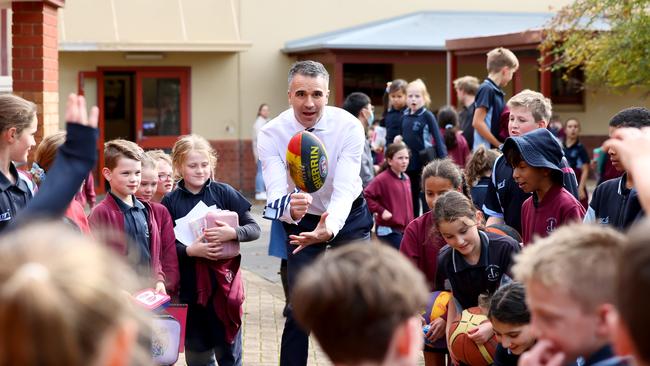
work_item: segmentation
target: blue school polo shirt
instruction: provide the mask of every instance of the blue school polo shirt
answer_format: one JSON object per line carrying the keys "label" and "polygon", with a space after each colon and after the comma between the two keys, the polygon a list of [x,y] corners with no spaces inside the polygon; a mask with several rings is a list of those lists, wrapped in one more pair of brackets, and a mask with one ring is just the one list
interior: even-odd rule
{"label": "blue school polo shirt", "polygon": [[636,190],[626,188],[627,172],[620,177],[608,180],[598,185],[594,191],[592,199],[590,202],[584,222],[589,223],[593,222],[605,225],[610,225],[615,228],[621,230],[627,229],[630,225],[645,216],[644,211],[640,204]]}
{"label": "blue school polo shirt", "polygon": [[[501,88],[496,83],[487,77],[478,89],[474,103],[474,111],[481,107],[487,110],[485,121],[492,134],[499,140],[500,117],[505,107],[505,94]],[[474,133],[474,140],[472,150],[474,150],[483,145],[488,149],[492,148],[491,144],[485,139],[475,130]]]}
{"label": "blue school polo shirt", "polygon": [[127,254],[133,261],[136,265],[136,270],[141,274],[149,274],[151,265],[150,236],[148,225],[147,211],[144,205],[133,195],[133,206],[129,206],[119,198],[109,191],[109,193],[113,198],[124,216],[124,230],[128,238],[132,239],[132,244],[127,245]]}

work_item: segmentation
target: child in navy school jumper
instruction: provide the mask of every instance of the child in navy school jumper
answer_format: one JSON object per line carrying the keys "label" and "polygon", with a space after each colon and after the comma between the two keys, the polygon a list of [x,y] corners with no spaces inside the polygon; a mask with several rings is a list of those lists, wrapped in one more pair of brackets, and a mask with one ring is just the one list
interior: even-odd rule
{"label": "child in navy school jumper", "polygon": [[585,211],[580,202],[563,187],[563,171],[560,164],[564,155],[559,143],[548,129],[538,129],[523,135],[506,139],[503,150],[508,162],[513,168],[513,178],[522,190],[533,195],[524,201],[521,210],[521,220],[522,236],[524,245],[531,244],[535,236],[546,237],[558,227],[573,221],[582,221]]}
{"label": "child in navy school jumper", "polygon": [[[504,156],[500,156],[495,162],[485,198],[483,210],[489,217],[487,221],[488,226],[495,224],[504,223],[521,233],[521,208],[523,203],[531,194],[522,190],[512,177],[513,169],[508,163]],[[552,108],[550,100],[537,91],[524,90],[508,100],[509,114],[509,133],[511,137],[524,135],[538,129],[545,129],[551,116]],[[563,187],[576,197],[578,196],[576,177],[567,160],[562,156],[561,166],[563,173]]]}
{"label": "child in navy school jumper", "polygon": [[408,177],[405,172],[409,162],[409,150],[404,143],[399,142],[389,145],[386,151],[386,159],[381,171],[364,190],[364,196],[371,212],[375,215],[376,233],[380,240],[399,250],[405,228],[413,219],[413,210],[411,204],[411,185]]}
{"label": "child in navy school jumper", "polygon": [[394,79],[387,88],[388,101],[383,119],[383,125],[386,129],[386,140],[385,145],[387,146],[393,143],[396,136],[402,136],[402,119],[404,112],[406,109],[406,90],[407,82],[402,79]]}
{"label": "child in navy school jumper", "polygon": [[[496,149],[487,150],[484,146],[480,146],[472,155],[464,170],[466,182],[470,188],[471,197],[474,204],[477,209],[483,211],[483,206],[487,192],[493,167],[500,154]],[[490,216],[483,212],[486,218]]]}
{"label": "child in navy school jumper", "polygon": [[[437,228],[448,245],[439,252],[435,290],[451,290],[453,296],[462,309],[479,306],[479,296],[493,294],[508,277],[513,260],[513,255],[519,251],[519,245],[513,238],[479,230],[482,225],[482,215],[475,208],[470,199],[458,191],[449,191],[438,198],[435,205],[434,211]],[[478,344],[483,344],[493,335],[492,324],[487,322],[475,328],[469,330],[469,337]]]}
{"label": "child in navy school jumper", "polygon": [[133,142],[121,139],[117,139],[105,143],[104,152],[105,165],[102,171],[102,175],[110,185],[110,189],[103,200],[92,211],[88,218],[92,232],[97,235],[110,230],[107,242],[118,254],[126,257],[137,272],[144,278],[151,277],[155,282],[155,291],[166,294],[165,279],[160,260],[161,244],[160,232],[151,207],[148,203],[139,201],[135,196],[141,180],[141,161],[143,152],[141,148]]}
{"label": "child in navy school jumper", "polygon": [[29,150],[35,145],[34,135],[37,130],[36,104],[11,94],[1,94],[0,99],[0,231],[4,230],[15,218],[17,212],[24,208],[32,196],[31,181],[19,174],[14,163],[27,163]]}
{"label": "child in navy school jumper", "polygon": [[[448,191],[454,190],[468,195],[467,188],[463,181],[462,173],[457,165],[449,158],[435,160],[425,166],[422,172],[422,185],[429,211],[410,222],[406,228],[400,247],[400,252],[410,259],[413,263],[425,276],[428,287],[432,291],[435,282],[439,252],[446,244],[436,227],[433,212],[437,198]],[[425,366],[444,365],[447,350],[431,347],[425,344],[424,353]],[[429,325],[431,330],[424,336],[431,342],[439,338],[439,329],[438,321],[434,319]]]}
{"label": "child in navy school jumper", "polygon": [[174,221],[184,217],[201,201],[208,206],[214,205],[219,209],[232,211],[238,213],[239,223],[236,229],[218,221],[214,227],[205,229],[204,235],[191,245],[187,246],[177,241],[176,245],[180,272],[180,301],[188,304],[185,346],[186,361],[189,366],[213,364],[217,361],[220,366],[240,366],[242,362],[242,336],[241,329],[243,310],[244,290],[240,272],[241,255],[228,259],[218,259],[221,248],[221,242],[233,240],[244,242],[258,239],[261,229],[250,214],[251,204],[237,191],[229,185],[212,180],[216,159],[215,153],[207,140],[197,135],[187,135],[180,138],[175,144],[172,151],[172,160],[175,175],[181,178],[176,189],[163,198],[162,203],[169,211]]}
{"label": "child in navy school jumper", "polygon": [[578,199],[586,210],[588,207],[588,193],[586,188],[589,172],[590,160],[586,149],[583,144],[579,141],[580,123],[577,119],[573,118],[566,121],[565,128],[564,127],[565,134],[563,144],[564,155],[575,173],[579,183],[578,188]]}
{"label": "child in navy school jumper", "polygon": [[157,164],[155,159],[156,155],[147,150],[142,156],[141,183],[135,195],[142,202],[146,202],[150,204],[159,230],[161,239],[160,258],[162,269],[165,276],[165,287],[169,295],[178,296],[178,291],[180,278],[175,241],[174,224],[166,207],[159,203],[151,201],[157,192],[157,187],[159,183]]}
{"label": "child in navy school jumper", "polygon": [[[645,215],[640,205],[633,181],[633,176],[628,172],[624,172],[622,176],[604,182],[597,186],[593,194],[584,222],[594,222],[611,225],[621,230],[625,229],[631,224]],[[618,112],[609,122],[610,134],[615,130],[622,127],[642,128],[650,125],[650,109],[638,107],[631,107]],[[614,150],[608,152],[611,161],[615,168],[620,171],[624,170],[623,166],[619,163],[618,158]]]}
{"label": "child in navy school jumper", "polygon": [[507,49],[500,47],[487,52],[487,66],[488,76],[479,87],[476,96],[474,104],[475,109],[472,121],[472,125],[474,129],[474,139],[472,149],[473,151],[482,145],[489,149],[493,147],[497,148],[501,144],[500,135],[500,119],[505,106],[503,87],[509,83],[519,66],[518,60],[514,53]]}
{"label": "child in navy school jumper", "polygon": [[[410,179],[411,183],[411,189],[414,217],[418,217],[420,213],[421,189],[420,185],[421,175],[421,170],[429,161],[424,161],[421,159],[428,159],[428,151],[435,150],[435,158],[443,158],[447,156],[446,148],[440,134],[437,122],[435,116],[426,108],[430,103],[430,98],[425,85],[419,78],[407,85],[407,102],[408,108],[405,112],[402,122],[402,135],[403,141],[411,151],[411,158],[406,172]],[[428,211],[424,203],[423,203],[423,212]]]}
{"label": "child in navy school jumper", "polygon": [[464,169],[470,157],[470,149],[466,140],[462,132],[459,127],[458,115],[454,108],[450,106],[443,106],[438,112],[438,123],[440,131],[443,136],[448,155],[461,169]]}

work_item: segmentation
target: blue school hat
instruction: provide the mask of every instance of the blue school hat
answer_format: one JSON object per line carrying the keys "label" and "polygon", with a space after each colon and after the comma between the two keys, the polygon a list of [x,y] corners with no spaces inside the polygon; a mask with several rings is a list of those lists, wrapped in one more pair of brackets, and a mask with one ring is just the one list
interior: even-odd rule
{"label": "blue school hat", "polygon": [[563,150],[557,139],[553,135],[550,131],[545,128],[540,128],[520,136],[512,137],[507,138],[502,149],[505,155],[512,149],[518,150],[523,160],[530,166],[540,168],[546,168],[558,171],[562,173],[563,171],[560,165],[564,155]]}

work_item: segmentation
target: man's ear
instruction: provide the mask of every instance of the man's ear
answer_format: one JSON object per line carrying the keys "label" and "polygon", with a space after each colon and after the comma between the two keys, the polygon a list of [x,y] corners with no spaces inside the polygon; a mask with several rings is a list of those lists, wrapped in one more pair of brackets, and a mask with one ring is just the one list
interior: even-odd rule
{"label": "man's ear", "polygon": [[422,349],[424,339],[421,326],[421,320],[414,316],[404,322],[395,330],[391,344],[393,348],[386,354],[393,355],[399,360],[410,359],[414,359]]}

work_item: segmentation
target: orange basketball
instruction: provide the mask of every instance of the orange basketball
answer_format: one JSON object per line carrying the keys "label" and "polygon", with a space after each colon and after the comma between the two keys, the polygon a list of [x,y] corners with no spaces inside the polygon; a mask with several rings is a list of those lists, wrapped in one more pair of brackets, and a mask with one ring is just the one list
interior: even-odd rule
{"label": "orange basketball", "polygon": [[497,341],[494,335],[484,345],[477,345],[468,335],[468,331],[485,322],[489,321],[486,316],[482,314],[479,307],[474,307],[463,310],[457,318],[452,321],[447,338],[448,347],[452,357],[456,360],[472,366],[487,366],[493,363],[493,359],[496,351]]}
{"label": "orange basketball", "polygon": [[302,191],[309,193],[316,192],[324,185],[328,172],[328,160],[326,151],[324,145],[316,135],[307,131],[300,131],[292,137],[288,144],[286,156],[287,163],[290,175],[296,187]]}

